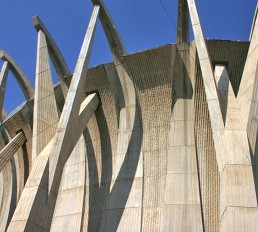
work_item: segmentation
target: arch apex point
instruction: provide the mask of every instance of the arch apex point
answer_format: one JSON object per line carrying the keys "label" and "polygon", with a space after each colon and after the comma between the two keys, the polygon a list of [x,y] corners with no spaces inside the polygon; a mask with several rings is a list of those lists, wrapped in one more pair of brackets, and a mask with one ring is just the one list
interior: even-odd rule
{"label": "arch apex point", "polygon": [[42,22],[38,15],[36,15],[32,17],[32,22],[34,26],[34,27],[38,32],[42,27]]}

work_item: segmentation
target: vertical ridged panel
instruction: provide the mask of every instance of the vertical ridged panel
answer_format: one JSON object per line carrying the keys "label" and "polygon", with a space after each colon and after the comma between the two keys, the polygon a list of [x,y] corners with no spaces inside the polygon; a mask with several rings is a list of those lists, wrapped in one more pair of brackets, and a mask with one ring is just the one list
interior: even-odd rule
{"label": "vertical ridged panel", "polygon": [[[97,109],[94,115],[90,120],[84,133],[84,135],[86,146],[86,161],[87,159],[86,168],[86,190],[84,206],[84,221],[82,231],[100,231],[104,215],[106,211],[110,196],[112,178],[114,163],[114,159],[116,155],[117,141],[117,121],[115,104],[111,89],[111,84],[112,80],[108,79],[106,73],[106,68],[103,66],[99,66],[89,70],[85,87],[86,92],[94,90],[98,90],[103,105]],[[110,66],[114,68],[112,64],[108,64],[108,70]],[[114,227],[117,227],[118,225],[114,223]],[[116,219],[119,220],[119,214]]]}
{"label": "vertical ridged panel", "polygon": [[144,179],[143,183],[142,222],[141,231],[159,231],[161,230],[164,217],[164,200],[167,169],[167,154],[168,144],[169,122],[171,113],[172,99],[172,69],[173,59],[175,55],[175,47],[169,45],[127,56],[126,61],[131,71],[133,80],[138,97],[140,106],[143,128],[143,169]]}
{"label": "vertical ridged panel", "polygon": [[205,94],[201,71],[199,66],[197,63],[196,72],[195,99],[195,134],[197,154],[197,159],[198,163],[200,180],[201,196],[203,210],[204,220],[204,227],[205,231],[219,231],[219,225],[220,185],[220,180],[216,157],[212,133],[209,116],[208,107]]}

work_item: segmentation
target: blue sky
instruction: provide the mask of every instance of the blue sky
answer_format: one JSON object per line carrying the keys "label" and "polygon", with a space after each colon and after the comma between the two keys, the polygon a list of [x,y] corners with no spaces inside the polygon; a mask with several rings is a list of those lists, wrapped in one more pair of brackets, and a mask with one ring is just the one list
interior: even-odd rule
{"label": "blue sky", "polygon": [[[73,72],[83,39],[93,7],[90,0],[8,0],[10,1],[0,0],[1,4],[0,39],[0,49],[5,49],[15,60],[34,85],[36,57],[37,34],[32,24],[31,18],[35,15],[39,16],[52,35],[60,49],[72,72]],[[176,30],[173,24],[162,7],[160,0],[130,0],[126,1],[118,0],[103,0],[110,12],[123,40],[128,53],[135,52],[146,49],[175,42],[176,34]],[[256,4],[257,0],[196,0],[197,5],[205,37],[212,39],[243,40],[248,40]],[[92,66],[111,61],[111,57],[108,45],[100,23],[99,22],[95,36],[90,64]],[[13,76],[9,74],[9,80],[7,84],[7,89],[4,106],[9,112],[22,102],[24,98]],[[175,25],[177,20],[177,0],[162,0]]]}

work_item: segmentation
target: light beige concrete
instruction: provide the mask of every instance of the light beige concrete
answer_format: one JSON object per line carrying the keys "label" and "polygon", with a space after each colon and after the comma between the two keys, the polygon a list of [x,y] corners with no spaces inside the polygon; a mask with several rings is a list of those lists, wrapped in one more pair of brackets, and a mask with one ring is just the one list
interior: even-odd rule
{"label": "light beige concrete", "polygon": [[[49,158],[51,154],[53,145],[55,141],[54,137],[49,143],[42,151],[35,160],[35,162],[32,168],[31,173],[22,194],[9,227],[8,226],[8,231],[26,230],[30,231],[29,228],[29,223],[33,223],[36,228],[42,228],[45,230],[49,230],[51,225],[52,216],[54,212],[55,204],[56,206],[57,194],[48,194],[48,181],[49,183],[48,172]],[[81,127],[81,134],[87,124],[87,122],[94,112],[94,108],[96,108],[99,102],[96,94],[91,94],[94,96],[88,96],[82,104],[81,114],[84,118],[85,125]],[[73,152],[68,150],[67,152]],[[83,112],[87,111],[87,113]],[[59,184],[57,188],[59,188]]]}
{"label": "light beige concrete", "polygon": [[[7,61],[4,61],[2,67],[0,75],[0,112],[3,112],[3,106],[5,93],[7,80],[7,77],[9,69],[9,65]],[[4,115],[0,114],[0,118],[1,122],[3,121],[3,117],[2,116]]]}
{"label": "light beige concrete", "polygon": [[[220,207],[220,220],[225,223],[224,215],[231,214],[228,207],[255,208],[254,213],[258,215],[257,203],[255,197],[256,196],[254,182],[251,172],[252,167],[251,164],[250,155],[248,151],[248,140],[245,131],[234,131],[230,126],[234,121],[229,118],[228,129],[224,129],[221,111],[219,100],[209,57],[202,31],[195,3],[194,1],[188,0],[188,4],[196,43],[197,50],[199,58],[208,106],[216,154],[221,180]],[[256,224],[250,225],[251,221],[247,221],[240,217],[232,217],[234,220],[230,223],[237,223],[243,227],[239,227],[240,231],[246,231],[245,228],[247,224],[254,229]],[[239,142],[238,137],[242,143],[238,144],[240,149],[235,149],[234,145]],[[227,231],[223,224],[220,224],[221,231]],[[232,91],[228,91],[227,96],[232,98]],[[238,130],[242,129],[241,122],[237,124]],[[224,75],[219,79],[223,80],[227,79]],[[219,88],[221,96],[224,88]],[[248,194],[250,194],[250,198],[247,198]],[[223,99],[221,99],[221,103],[223,103]],[[233,115],[230,113],[229,117]],[[231,92],[231,96],[228,94]]]}
{"label": "light beige concrete", "polygon": [[[62,113],[58,129],[56,135],[46,147],[42,151],[36,159],[29,179],[24,190],[9,227],[7,231],[30,230],[30,223],[34,224],[35,228],[46,230],[49,230],[55,206],[62,174],[63,166],[70,155],[79,138],[86,126],[88,121],[96,109],[99,103],[99,100],[97,94],[91,94],[81,103],[83,96],[84,79],[87,69],[92,41],[94,33],[99,10],[99,6],[95,6],[93,12],[78,61],[76,70],[66,99],[66,103]],[[51,173],[51,157],[59,154],[55,152],[58,146],[62,147],[61,155],[65,155],[65,162],[57,163],[58,167]],[[65,140],[62,140],[64,134],[62,130],[62,126],[66,123],[69,124],[65,127],[69,133],[68,137],[66,133]],[[51,177],[53,172],[55,177],[54,182],[54,187]],[[69,145],[64,148],[63,144],[68,145],[68,138],[69,140]],[[74,99],[76,96],[75,105],[74,104]],[[59,172],[56,177],[56,171]],[[59,197],[65,196],[64,194]],[[48,185],[50,188],[48,191]],[[47,215],[48,219],[45,218]]]}
{"label": "light beige concrete", "polygon": [[[237,100],[233,91],[232,85],[231,85],[226,67],[223,65],[215,65],[214,76],[215,78],[218,91],[219,101],[224,123],[226,128],[227,128],[227,124],[231,124],[229,126],[231,129],[234,124],[234,122],[228,122],[228,118],[232,118],[232,120],[236,111],[239,111],[239,104]],[[232,115],[229,117],[225,117],[229,114]]]}
{"label": "light beige concrete", "polygon": [[26,142],[26,138],[23,132],[19,132],[0,152],[0,172],[2,169],[6,164],[8,162],[12,159],[14,155],[21,146]]}
{"label": "light beige concrete", "polygon": [[[257,99],[256,95],[257,89],[257,71],[258,49],[258,25],[257,10],[255,13],[253,25],[251,33],[252,36],[249,38],[251,39],[247,58],[243,73],[239,89],[238,95],[237,97],[240,103],[240,107],[242,112],[242,118],[244,126],[248,131],[248,123],[253,119],[254,121],[258,117],[253,114],[253,111],[255,111],[257,107]],[[253,147],[253,141],[252,143],[252,149]],[[255,117],[255,119],[252,118]],[[257,124],[256,127],[257,129]]]}
{"label": "light beige concrete", "polygon": [[[57,47],[52,38],[38,17],[33,20],[40,37],[39,43],[42,62],[38,62],[38,67],[42,68],[42,72],[51,81],[49,69],[48,53],[53,61],[55,68],[62,69],[59,74],[63,84],[52,89],[52,84],[46,86],[51,92],[51,100],[55,103],[54,92],[61,116],[57,130],[50,142],[42,146],[42,150],[35,160],[24,190],[22,182],[23,162],[31,159],[32,124],[43,114],[35,113],[33,122],[29,105],[33,99],[25,103],[7,117],[1,126],[1,132],[5,126],[10,138],[15,137],[17,131],[23,130],[28,140],[26,144],[27,152],[18,150],[11,163],[7,163],[0,175],[0,231],[4,231],[8,225],[8,231],[254,231],[257,227],[257,202],[253,176],[256,167],[250,155],[249,142],[255,140],[257,129],[255,125],[255,107],[247,132],[241,120],[242,115],[239,100],[235,96],[238,90],[243,63],[249,44],[245,42],[223,41],[205,41],[194,1],[179,1],[179,10],[177,44],[163,46],[127,55],[120,37],[112,19],[102,1],[92,0],[100,6],[95,7],[88,32],[85,39],[69,91],[69,78],[65,77],[67,72],[63,58]],[[114,62],[86,70],[98,12],[109,42]],[[189,46],[188,33],[188,3],[191,13],[196,41]],[[21,191],[21,196],[9,227],[8,222],[11,218],[15,205]],[[0,145],[5,139],[4,133],[0,133]],[[35,112],[40,104],[35,97]],[[42,141],[46,143],[51,139],[44,136]],[[66,100],[64,107],[62,102],[65,96]],[[41,92],[36,87],[36,94]],[[236,50],[238,61],[234,56]],[[252,149],[258,150],[254,144]],[[211,65],[215,63],[214,71]],[[255,34],[253,29],[252,40]]]}
{"label": "light beige concrete", "polygon": [[[84,85],[85,81],[85,77],[87,73],[88,65],[96,24],[99,12],[99,6],[95,6],[85,37],[77,63],[75,69],[70,87],[66,98],[65,103],[60,119],[52,148],[51,156],[49,160],[49,193],[56,194],[58,189],[59,184],[58,184],[61,180],[61,175],[63,167],[69,156],[68,150],[73,148],[75,144],[78,140],[82,132],[75,130],[81,128],[81,126],[78,121],[78,117],[81,103],[82,102]],[[93,106],[89,105],[89,109],[87,109],[83,112],[87,113],[87,110],[91,110],[89,112],[91,115],[95,110],[98,104],[98,100],[93,98],[95,101]],[[86,103],[91,103],[87,97]]]}
{"label": "light beige concrete", "polygon": [[63,173],[56,204],[50,231],[65,231],[69,229],[75,231],[80,231],[82,226],[84,209],[85,205],[84,201],[85,195],[86,174],[85,149],[85,143],[83,137],[81,137],[76,145],[67,162],[64,168]]}
{"label": "light beige concrete", "polygon": [[[178,4],[177,49],[178,47],[177,58],[173,79],[173,97],[172,114],[170,122],[169,143],[168,153],[165,200],[165,215],[163,225],[163,231],[202,231],[202,217],[197,167],[196,152],[194,134],[194,99],[193,94],[194,84],[194,75],[191,75],[190,64],[189,25],[187,1],[179,1]],[[184,223],[180,223],[183,212],[184,214]]]}
{"label": "light beige concrete", "polygon": [[71,73],[68,66],[57,45],[49,32],[41,20],[38,16],[33,16],[32,21],[34,26],[37,31],[41,31],[44,33],[50,51],[49,54],[54,65],[62,91],[64,98],[66,97],[71,79],[72,74]]}
{"label": "light beige concrete", "polygon": [[[115,101],[117,104],[119,114],[118,118],[119,122],[118,128],[117,147],[117,154],[114,158],[113,167],[114,171],[112,176],[112,180],[110,194],[110,198],[107,203],[107,209],[104,215],[103,224],[101,224],[101,231],[105,228],[114,226],[114,230],[125,229],[128,220],[136,221],[139,220],[139,214],[141,214],[142,200],[142,188],[135,188],[136,181],[142,184],[143,178],[142,158],[143,154],[139,145],[131,143],[138,137],[136,102],[135,90],[131,78],[131,74],[123,57],[126,53],[126,50],[116,27],[105,5],[102,0],[92,0],[93,4],[100,4],[101,9],[99,17],[106,35],[113,58],[116,74],[118,77],[116,84],[116,94],[114,94]],[[120,186],[122,186],[126,189],[131,186],[131,190],[128,196],[127,202],[133,202],[133,208],[129,205],[123,203],[119,203],[113,200],[119,193],[121,188]],[[138,164],[136,168],[132,168],[132,171],[127,174],[129,175],[123,175],[121,170],[123,170],[125,165],[133,158],[134,155],[136,160],[138,160]],[[117,225],[117,219],[113,217],[114,213],[120,215],[121,207],[124,207],[125,212],[120,216],[121,218],[119,224]],[[136,231],[140,231],[140,224],[136,223],[133,229]],[[124,181],[124,184],[120,183],[113,185],[115,180]],[[137,214],[125,213],[135,209]],[[134,175],[135,173],[139,174],[137,180]],[[137,199],[133,196],[138,195]],[[117,229],[114,225],[118,226]],[[112,75],[111,73],[107,75]]]}
{"label": "light beige concrete", "polygon": [[54,136],[56,132],[57,126],[59,120],[54,91],[51,72],[49,59],[49,55],[47,43],[45,35],[43,31],[39,30],[38,35],[37,57],[36,68],[35,92],[34,103],[33,131],[32,146],[32,159],[34,160],[38,155]]}
{"label": "light beige concrete", "polygon": [[12,179],[11,164],[9,163],[7,163],[2,171],[3,179],[3,187],[2,202],[0,210],[0,231],[2,232],[6,231],[7,226],[8,224],[8,219],[10,212],[11,205],[12,191],[12,182],[11,177]]}

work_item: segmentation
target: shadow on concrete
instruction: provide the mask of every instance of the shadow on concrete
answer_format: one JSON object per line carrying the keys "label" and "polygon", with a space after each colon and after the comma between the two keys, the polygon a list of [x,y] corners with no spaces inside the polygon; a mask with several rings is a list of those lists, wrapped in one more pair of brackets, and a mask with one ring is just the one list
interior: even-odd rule
{"label": "shadow on concrete", "polygon": [[174,62],[172,65],[174,71],[173,75],[172,86],[172,113],[174,108],[175,104],[178,99],[192,99],[193,97],[193,88],[191,80],[188,71],[186,67],[185,61],[186,59],[190,60],[185,56],[189,56],[189,50],[184,51],[180,53],[178,49],[176,53],[176,59],[175,57]]}
{"label": "shadow on concrete", "polygon": [[[104,218],[105,211],[108,215],[107,220],[109,225],[108,228],[112,231],[116,231],[120,222],[131,190],[138,164],[141,150],[142,140],[142,127],[141,110],[137,101],[136,113],[132,133],[126,154],[122,165],[111,191],[110,189],[112,174],[112,152],[109,132],[104,114],[102,108],[96,111],[97,124],[100,132],[101,148],[101,162],[102,168],[100,185],[98,185],[99,178],[98,177],[97,163],[93,146],[89,133],[86,129],[84,135],[86,143],[88,160],[92,162],[88,163],[90,187],[89,188],[89,208],[88,231],[99,231]],[[119,214],[115,216],[110,214],[110,209],[116,210],[120,210]]]}
{"label": "shadow on concrete", "polygon": [[251,162],[253,171],[253,175],[255,187],[257,203],[258,203],[258,169],[257,171],[258,165],[258,137],[257,135],[256,140],[255,150],[254,153],[250,144],[249,137],[248,140],[249,147]]}
{"label": "shadow on concrete", "polygon": [[88,129],[85,129],[83,134],[85,139],[86,144],[88,164],[89,176],[89,207],[88,226],[87,231],[100,231],[102,213],[105,209],[107,199],[108,199],[111,181],[112,175],[112,153],[110,137],[109,131],[104,113],[102,107],[100,107],[95,111],[97,122],[98,128],[101,135],[100,137],[101,155],[101,170],[100,185],[98,174],[97,162],[93,145]]}
{"label": "shadow on concrete", "polygon": [[[218,91],[219,99],[220,107],[221,111],[224,124],[225,125],[227,113],[228,101],[228,93],[229,95],[228,91],[229,87],[230,82],[229,78],[228,81],[224,81],[221,77],[218,83],[218,89],[226,89],[227,91],[227,92],[225,92],[219,93]],[[225,75],[226,70],[224,70],[222,75]],[[222,93],[225,96],[221,96]],[[222,100],[223,98],[223,102],[221,102]],[[223,109],[222,107],[223,104]]]}

